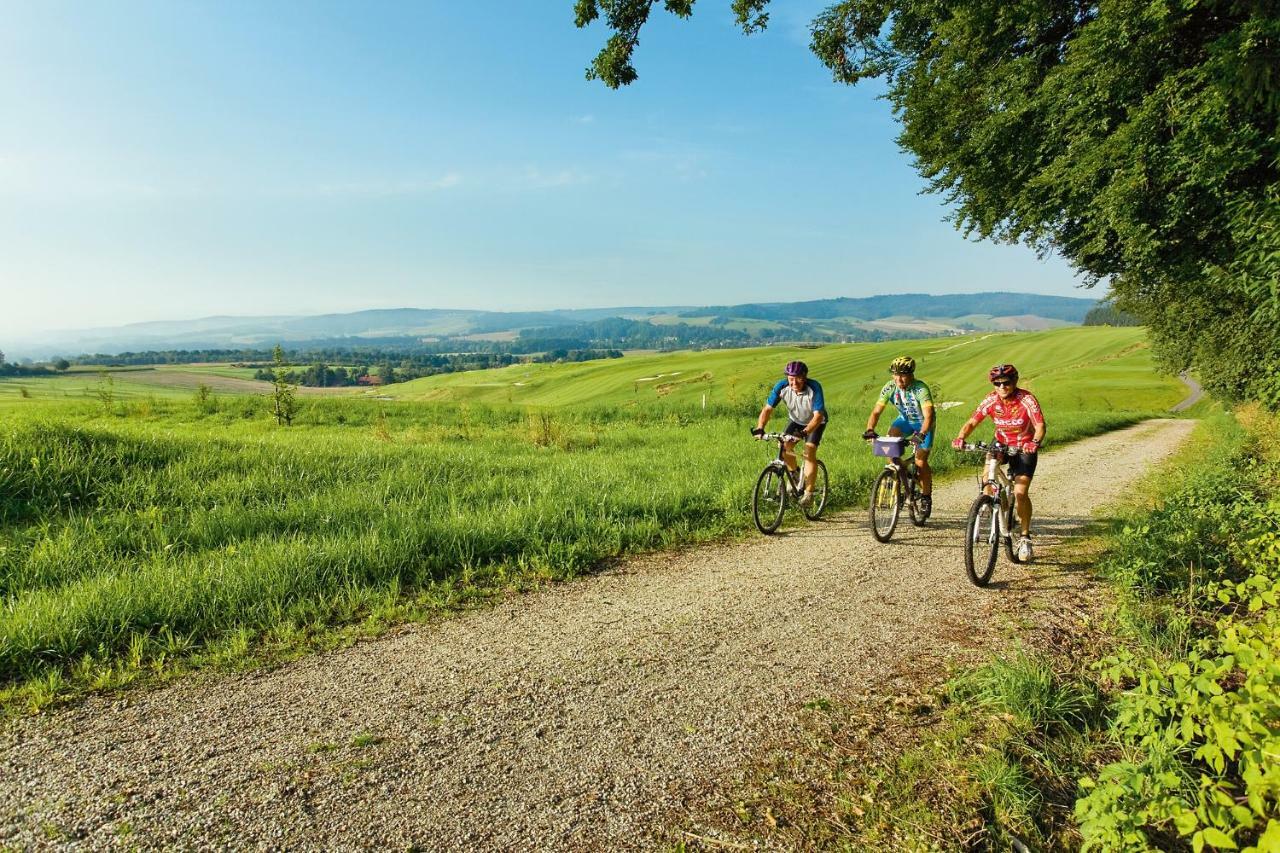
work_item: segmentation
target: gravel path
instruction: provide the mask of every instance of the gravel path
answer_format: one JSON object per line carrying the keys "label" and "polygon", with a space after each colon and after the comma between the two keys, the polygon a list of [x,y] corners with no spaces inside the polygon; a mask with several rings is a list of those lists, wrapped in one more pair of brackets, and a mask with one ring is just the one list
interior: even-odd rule
{"label": "gravel path", "polygon": [[1187,387],[1189,391],[1189,395],[1171,408],[1171,412],[1181,412],[1188,409],[1199,401],[1203,395],[1203,387],[1185,371],[1179,373],[1179,378]]}
{"label": "gravel path", "polygon": [[781,535],[637,559],[593,577],[510,599],[490,609],[399,632],[267,672],[92,699],[75,708],[13,723],[0,736],[0,844],[24,847],[236,847],[601,848],[649,846],[665,821],[698,804],[699,790],[750,762],[808,699],[877,688],[920,660],[945,660],[1005,639],[1009,613],[1033,598],[1053,598],[1089,584],[1085,573],[1068,569],[1060,543],[1186,437],[1192,421],[1154,421],[1044,454],[1035,483],[1038,562],[1027,568],[1000,561],[993,586],[979,590],[966,580],[957,539],[974,487],[968,478],[939,488],[928,528],[901,527],[889,546],[873,542],[860,511],[813,524],[791,516]]}

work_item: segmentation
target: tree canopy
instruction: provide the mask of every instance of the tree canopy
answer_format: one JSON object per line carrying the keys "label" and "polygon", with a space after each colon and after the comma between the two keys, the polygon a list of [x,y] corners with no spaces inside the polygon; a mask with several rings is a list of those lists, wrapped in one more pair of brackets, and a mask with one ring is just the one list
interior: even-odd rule
{"label": "tree canopy", "polygon": [[[811,24],[811,49],[841,83],[881,77],[902,129],[898,141],[932,190],[950,203],[954,225],[967,235],[1058,252],[1072,263],[1088,284],[1108,283],[1119,307],[1142,318],[1167,369],[1196,369],[1213,392],[1229,398],[1255,397],[1280,407],[1280,191],[1280,0],[842,0],[822,11]],[[656,0],[576,0],[576,21],[580,27],[602,16],[613,33],[586,73],[612,87],[631,84],[637,75],[631,59]],[[737,21],[747,33],[766,27],[768,0],[730,0]],[[682,17],[692,14],[693,0],[664,0],[665,10]]]}

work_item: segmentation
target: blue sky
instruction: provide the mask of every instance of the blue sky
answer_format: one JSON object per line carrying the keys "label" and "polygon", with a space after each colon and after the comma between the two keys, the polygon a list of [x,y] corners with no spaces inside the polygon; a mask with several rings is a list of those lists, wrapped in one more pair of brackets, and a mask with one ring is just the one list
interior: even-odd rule
{"label": "blue sky", "polygon": [[571,1],[295,3],[94,0],[0,4],[0,335],[218,314],[319,313],[381,307],[516,309],[780,301],[911,291],[940,293],[998,289],[1087,296],[1062,260],[1039,261],[1028,248],[969,243],[948,225],[940,198],[919,194],[922,183],[894,142],[896,123],[874,87],[839,87],[807,50],[807,24],[821,2],[777,2],[768,32],[747,38],[734,29],[726,0],[702,0],[688,22],[657,12],[636,53],[640,81],[618,92],[584,79],[584,69],[607,35],[603,27],[574,29]]}

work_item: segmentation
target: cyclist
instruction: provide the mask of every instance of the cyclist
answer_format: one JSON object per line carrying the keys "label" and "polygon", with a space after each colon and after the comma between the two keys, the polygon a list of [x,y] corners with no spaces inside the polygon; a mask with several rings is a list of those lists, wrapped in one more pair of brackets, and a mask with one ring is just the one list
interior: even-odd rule
{"label": "cyclist", "polygon": [[958,450],[968,435],[988,414],[994,422],[996,440],[1011,447],[1020,448],[1021,453],[1008,459],[1008,472],[1014,484],[1015,505],[1021,527],[1021,537],[1017,547],[1018,558],[1026,563],[1032,559],[1033,553],[1030,525],[1032,517],[1032,506],[1029,489],[1038,461],[1037,452],[1045,436],[1046,424],[1038,401],[1032,393],[1017,386],[1019,373],[1013,364],[999,364],[989,370],[989,378],[995,389],[980,403],[951,444]]}
{"label": "cyclist", "polygon": [[877,437],[875,427],[886,405],[892,403],[899,414],[889,429],[889,435],[897,437],[917,433],[924,438],[915,451],[915,457],[922,495],[921,510],[926,519],[931,513],[932,474],[928,461],[934,438],[935,414],[931,391],[928,385],[915,378],[916,363],[913,357],[903,355],[893,359],[889,368],[894,377],[883,387],[868,419],[863,438],[869,440]]}
{"label": "cyclist", "polygon": [[[759,416],[757,424],[751,431],[753,436],[760,439],[775,407],[779,401],[785,402],[789,419],[785,434],[804,440],[804,492],[799,502],[804,507],[812,504],[816,475],[816,455],[827,421],[822,388],[818,381],[808,378],[808,366],[802,361],[792,361],[785,364],[785,377],[774,385]],[[788,469],[793,472],[798,464],[789,441],[783,457]]]}

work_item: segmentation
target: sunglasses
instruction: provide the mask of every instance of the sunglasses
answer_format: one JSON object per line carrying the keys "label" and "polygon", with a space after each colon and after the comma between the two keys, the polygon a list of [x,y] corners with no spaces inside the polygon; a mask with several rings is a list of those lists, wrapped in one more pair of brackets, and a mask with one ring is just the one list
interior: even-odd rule
{"label": "sunglasses", "polygon": [[995,386],[1000,387],[1007,387],[1013,385],[1012,381],[1004,380],[998,380],[991,383]]}

